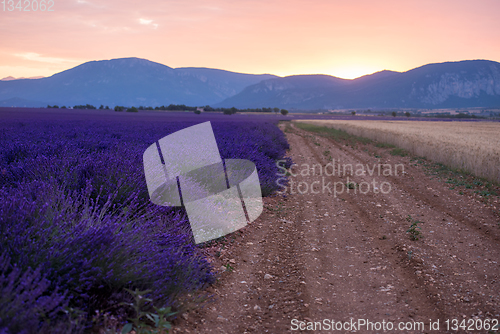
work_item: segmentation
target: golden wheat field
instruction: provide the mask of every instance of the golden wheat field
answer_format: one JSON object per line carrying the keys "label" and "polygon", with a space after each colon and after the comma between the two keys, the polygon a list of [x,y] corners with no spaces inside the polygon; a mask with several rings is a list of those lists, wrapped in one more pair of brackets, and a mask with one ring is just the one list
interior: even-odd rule
{"label": "golden wheat field", "polygon": [[305,120],[297,121],[343,130],[351,134],[364,137],[381,142],[392,144],[404,149],[418,156],[422,156],[434,161],[439,162],[451,167],[466,170],[476,175],[493,181],[500,182],[500,123],[496,122],[441,122],[419,121],[367,121],[345,120]]}

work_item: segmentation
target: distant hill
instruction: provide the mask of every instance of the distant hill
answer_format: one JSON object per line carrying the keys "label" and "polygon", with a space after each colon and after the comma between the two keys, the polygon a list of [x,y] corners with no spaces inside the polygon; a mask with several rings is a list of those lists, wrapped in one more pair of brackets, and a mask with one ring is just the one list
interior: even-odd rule
{"label": "distant hill", "polygon": [[34,80],[30,79],[0,81],[0,101],[14,98],[38,101],[43,101],[47,104],[69,105],[86,104],[100,105],[151,106],[174,104],[184,104],[192,106],[202,106],[219,102],[242,91],[245,87],[276,76],[266,74],[260,75],[245,74],[213,69],[199,68],[184,68],[174,69],[167,66],[144,59],[134,58],[123,58],[119,59],[87,62],[76,67],[53,75],[49,77]]}
{"label": "distant hill", "polygon": [[38,76],[26,78],[24,77],[17,78],[10,76],[6,77],[5,77],[1,79],[0,80],[1,81],[7,81],[23,79],[39,79],[44,77],[42,76]]}
{"label": "distant hill", "polygon": [[366,108],[448,108],[471,107],[500,107],[500,63],[486,60],[471,60],[465,61],[430,64],[401,73],[390,71],[383,71],[351,80],[347,80],[323,75],[303,75],[269,79],[248,87],[238,94],[214,106],[221,107],[235,107],[240,108],[271,107],[309,109]]}

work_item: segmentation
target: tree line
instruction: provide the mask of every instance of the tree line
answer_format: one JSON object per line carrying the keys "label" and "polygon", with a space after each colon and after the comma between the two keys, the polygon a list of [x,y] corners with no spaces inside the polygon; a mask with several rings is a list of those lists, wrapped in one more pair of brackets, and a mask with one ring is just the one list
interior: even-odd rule
{"label": "tree line", "polygon": [[[286,115],[288,114],[288,110],[284,109],[267,107],[259,108],[253,108],[239,109],[234,107],[228,108],[214,108],[208,105],[200,108],[196,107],[187,106],[183,104],[171,104],[167,106],[162,105],[154,107],[149,106],[147,107],[143,106],[135,107],[116,106],[112,109],[115,111],[122,111],[137,112],[140,110],[152,110],[175,111],[192,111],[197,114],[201,114],[201,108],[205,112],[221,112],[227,115],[231,115],[240,112],[265,112]],[[98,108],[89,104],[84,105],[76,105],[71,108],[76,109],[85,109],[90,110],[94,109],[105,110],[110,110],[110,107],[102,105]],[[59,107],[58,105],[48,105],[47,108],[57,108],[66,109],[66,106]]]}

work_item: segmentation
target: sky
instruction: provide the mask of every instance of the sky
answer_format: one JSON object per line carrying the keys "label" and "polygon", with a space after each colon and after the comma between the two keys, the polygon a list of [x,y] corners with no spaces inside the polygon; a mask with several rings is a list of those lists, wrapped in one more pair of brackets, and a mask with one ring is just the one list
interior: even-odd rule
{"label": "sky", "polygon": [[405,71],[430,63],[476,59],[500,60],[500,25],[497,18],[500,13],[500,0],[260,0],[146,0],[142,1],[122,0],[44,0],[45,11],[41,10],[42,0],[21,0],[5,0],[0,6],[0,79],[8,76],[19,77],[48,76],[88,61],[128,57],[144,58],[172,67],[206,67],[253,74],[269,73],[281,76],[300,74],[327,74],[349,79],[382,70]]}

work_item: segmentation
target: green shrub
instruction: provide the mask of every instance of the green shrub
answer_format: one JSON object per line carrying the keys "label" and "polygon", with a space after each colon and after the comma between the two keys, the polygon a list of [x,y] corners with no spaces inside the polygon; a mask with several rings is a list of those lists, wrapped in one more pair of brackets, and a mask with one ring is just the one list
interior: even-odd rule
{"label": "green shrub", "polygon": [[390,154],[394,156],[400,156],[404,157],[408,155],[408,152],[406,150],[399,148],[394,148],[394,149],[390,151]]}
{"label": "green shrub", "polygon": [[396,146],[392,144],[386,143],[377,143],[375,146],[379,148],[395,148]]}

